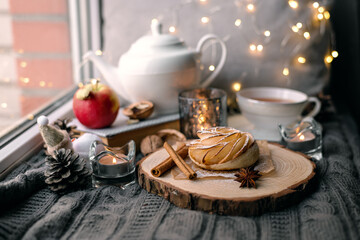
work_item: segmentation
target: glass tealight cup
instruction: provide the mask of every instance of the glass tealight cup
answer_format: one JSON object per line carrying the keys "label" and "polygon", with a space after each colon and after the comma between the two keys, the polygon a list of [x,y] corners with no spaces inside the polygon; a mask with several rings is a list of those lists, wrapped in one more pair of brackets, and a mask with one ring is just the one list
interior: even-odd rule
{"label": "glass tealight cup", "polygon": [[197,131],[213,127],[220,126],[227,126],[227,96],[226,92],[220,89],[212,88],[199,88],[201,89],[188,90],[181,92],[178,97],[179,101],[180,125],[180,129],[183,134],[189,139],[198,138]]}
{"label": "glass tealight cup", "polygon": [[93,186],[98,187],[104,185],[114,185],[123,188],[135,181],[135,161],[136,149],[135,142],[132,140],[120,147],[110,147],[104,143],[100,141],[95,141],[91,144],[89,154],[90,163],[93,171]]}
{"label": "glass tealight cup", "polygon": [[322,159],[322,128],[321,124],[316,121],[311,117],[308,117],[297,123],[285,126],[279,125],[280,133],[282,137],[282,143],[288,148],[292,150],[301,152],[317,160]]}

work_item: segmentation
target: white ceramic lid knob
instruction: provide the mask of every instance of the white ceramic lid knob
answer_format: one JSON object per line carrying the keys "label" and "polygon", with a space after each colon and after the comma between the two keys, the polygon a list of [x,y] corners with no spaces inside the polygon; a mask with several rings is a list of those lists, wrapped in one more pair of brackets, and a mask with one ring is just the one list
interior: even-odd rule
{"label": "white ceramic lid knob", "polygon": [[156,36],[161,35],[162,31],[162,25],[157,19],[153,19],[151,25],[151,29],[153,36]]}

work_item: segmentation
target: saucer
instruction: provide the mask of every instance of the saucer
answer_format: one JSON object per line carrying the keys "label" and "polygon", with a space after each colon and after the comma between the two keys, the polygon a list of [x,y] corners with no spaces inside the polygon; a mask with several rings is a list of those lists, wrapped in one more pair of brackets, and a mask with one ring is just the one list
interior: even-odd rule
{"label": "saucer", "polygon": [[256,127],[250,122],[241,114],[235,114],[237,115],[228,116],[228,126],[231,127],[235,128],[239,130],[251,133],[257,140],[265,140],[269,141],[280,142],[281,140],[281,136],[278,129],[263,129],[259,127]]}

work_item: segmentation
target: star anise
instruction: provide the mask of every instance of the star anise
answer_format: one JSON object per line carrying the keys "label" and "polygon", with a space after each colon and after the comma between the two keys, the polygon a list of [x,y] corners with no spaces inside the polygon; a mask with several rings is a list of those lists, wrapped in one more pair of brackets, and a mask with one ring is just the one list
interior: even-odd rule
{"label": "star anise", "polygon": [[236,177],[238,177],[234,180],[240,182],[240,187],[255,188],[256,188],[256,185],[255,180],[256,180],[262,176],[259,173],[259,171],[253,169],[253,167],[248,167],[246,168],[241,168],[239,172],[235,174]]}

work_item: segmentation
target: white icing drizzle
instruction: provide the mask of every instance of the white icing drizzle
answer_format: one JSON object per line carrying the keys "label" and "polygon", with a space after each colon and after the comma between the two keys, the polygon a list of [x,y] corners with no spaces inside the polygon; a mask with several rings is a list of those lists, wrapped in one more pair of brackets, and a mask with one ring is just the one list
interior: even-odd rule
{"label": "white icing drizzle", "polygon": [[[217,164],[224,163],[238,157],[246,151],[254,143],[254,139],[250,134],[246,132],[242,132],[238,130],[233,128],[221,127],[215,127],[197,132],[200,139],[192,141],[189,145],[189,152],[194,160],[200,163],[209,165],[212,164]],[[240,142],[243,142],[241,147],[239,146]],[[229,144],[232,144],[230,150],[229,148]],[[216,152],[215,148],[219,148]],[[240,148],[236,151],[235,150],[236,148]],[[209,157],[210,153],[212,155]]]}

